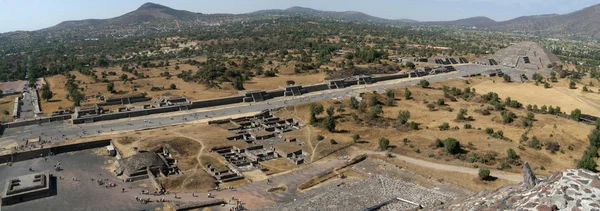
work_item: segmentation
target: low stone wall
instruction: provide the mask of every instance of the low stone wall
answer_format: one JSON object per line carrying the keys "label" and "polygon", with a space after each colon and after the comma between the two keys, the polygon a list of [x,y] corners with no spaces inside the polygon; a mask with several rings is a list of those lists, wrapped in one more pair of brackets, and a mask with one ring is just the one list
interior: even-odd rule
{"label": "low stone wall", "polygon": [[243,101],[244,96],[233,96],[235,97],[222,98],[206,100],[197,101],[193,101],[191,106],[190,107],[191,109],[198,108],[210,107],[223,105],[239,103],[242,103]]}
{"label": "low stone wall", "polygon": [[326,84],[316,84],[318,85],[303,86],[304,89],[308,92],[322,91],[325,90],[329,89],[328,85]]}
{"label": "low stone wall", "polygon": [[100,140],[88,142],[72,144],[56,146],[47,148],[44,148],[27,151],[14,153],[12,154],[8,154],[0,156],[0,163],[17,162],[47,156],[52,152],[52,154],[56,154],[65,153],[84,150],[90,149],[107,146],[111,144],[111,139],[103,139],[105,140]]}
{"label": "low stone wall", "polygon": [[1,124],[5,128],[24,127],[22,126],[34,125],[42,123],[46,123],[65,120],[72,118],[70,114],[65,114],[67,115],[62,115],[47,117],[37,119],[22,121],[12,122]]}
{"label": "low stone wall", "polygon": [[212,206],[224,204],[226,203],[224,199],[215,199],[207,201],[194,203],[181,204],[177,202],[170,202],[171,207],[176,211],[184,211],[188,210],[195,209]]}
{"label": "low stone wall", "polygon": [[398,79],[407,78],[410,76],[407,74],[397,74],[395,75],[381,76],[377,77],[373,77],[372,80],[374,82],[384,81],[389,80],[393,80]]}

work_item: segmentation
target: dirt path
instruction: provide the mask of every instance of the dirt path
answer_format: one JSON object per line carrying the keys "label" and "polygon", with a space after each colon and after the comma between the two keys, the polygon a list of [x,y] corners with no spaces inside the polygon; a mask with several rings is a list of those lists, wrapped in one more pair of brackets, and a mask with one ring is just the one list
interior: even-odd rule
{"label": "dirt path", "polygon": [[578,101],[589,105],[595,109],[600,112],[600,104],[594,102],[590,100],[581,98],[573,93],[568,91],[563,88],[555,87],[555,89],[577,100]]}
{"label": "dirt path", "polygon": [[[445,171],[456,172],[475,175],[478,175],[479,171],[478,169],[471,168],[459,166],[451,165],[436,163],[418,159],[402,155],[393,153],[394,159],[398,159],[412,164],[428,168]],[[491,176],[496,177],[500,179],[505,179],[505,180],[518,182],[522,181],[522,176],[517,174],[510,173],[493,170],[489,170],[491,171]],[[374,154],[386,156],[384,152],[374,152],[366,152],[366,154]]]}

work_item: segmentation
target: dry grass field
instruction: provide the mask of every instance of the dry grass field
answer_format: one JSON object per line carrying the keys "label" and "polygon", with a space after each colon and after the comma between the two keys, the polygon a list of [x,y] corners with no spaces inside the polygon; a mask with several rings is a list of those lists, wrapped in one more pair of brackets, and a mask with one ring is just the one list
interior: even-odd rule
{"label": "dry grass field", "polygon": [[7,95],[9,96],[4,96],[0,98],[0,121],[5,122],[9,122],[13,121],[13,113],[15,102],[15,98],[20,95]]}
{"label": "dry grass field", "polygon": [[[537,173],[547,175],[553,172],[574,167],[576,159],[580,157],[588,143],[587,134],[592,130],[591,126],[565,118],[544,114],[536,114],[533,126],[527,136],[530,140],[535,136],[543,145],[548,141],[557,141],[560,145],[560,151],[553,153],[544,149],[536,150],[527,146],[528,142],[519,143],[520,137],[528,129],[520,124],[527,112],[524,108],[520,109],[508,108],[519,116],[513,123],[504,124],[499,111],[492,111],[491,115],[485,116],[474,111],[488,105],[483,103],[460,100],[452,103],[446,98],[446,106],[436,111],[429,111],[424,101],[433,102],[440,98],[444,98],[443,92],[432,88],[440,88],[444,85],[457,87],[462,89],[468,86],[486,88],[477,88],[477,93],[482,93],[481,89],[487,88],[491,91],[498,92],[501,98],[511,97],[524,103],[534,103],[542,106],[545,101],[537,102],[538,98],[523,97],[517,94],[522,93],[528,95],[529,91],[519,92],[502,92],[506,88],[502,87],[497,90],[491,88],[489,79],[471,79],[471,84],[467,85],[464,81],[449,81],[441,83],[433,83],[429,89],[414,86],[409,88],[412,92],[413,99],[404,101],[404,88],[396,89],[396,106],[383,106],[382,121],[368,121],[365,114],[360,114],[361,122],[357,123],[349,116],[353,113],[361,113],[348,107],[348,100],[341,102],[330,100],[322,102],[325,109],[331,105],[337,109],[342,108],[345,112],[336,112],[337,123],[335,132],[329,132],[319,127],[309,126],[311,136],[321,135],[325,137],[321,142],[311,139],[310,145],[316,157],[325,156],[349,145],[354,145],[366,150],[378,150],[378,139],[382,137],[388,138],[393,152],[421,159],[450,164],[470,167],[475,165],[495,168],[507,158],[507,149],[514,149],[523,161],[528,161]],[[449,137],[458,139],[466,152],[461,156],[450,155],[432,146],[436,138],[444,140]],[[414,121],[420,124],[420,130],[411,130],[406,127],[394,127],[393,123],[400,109],[410,111],[411,116],[409,121]],[[308,105],[298,105],[281,109],[280,113],[290,115],[308,122],[309,112]],[[476,153],[481,156],[489,154],[494,156],[496,160],[491,160],[486,163],[471,163],[466,160],[471,153]],[[473,116],[474,121],[464,122],[456,122],[456,116],[460,108],[466,108],[468,116]],[[501,130],[509,141],[492,137],[484,132],[485,128],[491,128],[495,131]],[[451,129],[457,126],[458,130],[439,131],[438,126],[445,122],[449,123]],[[354,144],[351,137],[355,133],[361,135],[361,142]],[[505,171],[514,172],[519,172],[520,168],[515,166]],[[502,84],[507,87],[528,85],[514,84]],[[385,102],[385,97],[378,95],[379,102]],[[472,125],[472,129],[463,129],[467,123]],[[373,93],[367,93],[364,97],[367,101]],[[538,92],[553,91],[552,89],[544,90],[543,86]],[[338,144],[331,144],[329,139],[335,139]],[[568,106],[564,105],[563,110],[568,112]],[[406,138],[409,140],[406,144],[402,141]],[[583,109],[583,104],[575,105]],[[452,112],[446,111],[452,107]],[[326,116],[322,114],[320,118]]]}
{"label": "dry grass field", "polygon": [[[94,68],[93,70],[100,81],[96,82],[91,77],[84,75],[77,71],[72,71],[69,73],[76,76],[76,82],[84,95],[89,97],[87,101],[82,102],[82,105],[86,105],[100,103],[93,96],[103,95],[107,97],[115,95],[124,95],[145,93],[150,97],[157,98],[164,95],[176,95],[188,97],[189,99],[196,100],[216,98],[242,94],[240,93],[244,91],[237,90],[233,87],[231,82],[223,82],[220,88],[209,88],[202,84],[194,82],[187,82],[175,76],[185,70],[197,71],[199,67],[181,63],[184,61],[170,60],[169,66],[148,68],[136,68],[137,71],[146,77],[140,78],[130,73],[122,71],[120,67]],[[318,73],[304,73],[298,74],[294,73],[294,62],[290,62],[285,64],[275,61],[270,65],[266,63],[263,65],[265,69],[276,68],[280,68],[280,74],[274,77],[255,76],[244,84],[245,90],[269,90],[278,89],[286,85],[286,81],[292,80],[301,85],[309,85],[323,82],[326,74],[322,72]],[[66,78],[63,74],[46,78],[51,89],[55,94],[52,100],[48,102],[42,101],[42,112],[49,113],[60,109],[73,108],[73,102],[67,99],[66,86]],[[104,71],[107,75],[105,79],[114,83],[116,93],[109,93],[107,90],[107,83],[103,82],[102,74]],[[123,81],[120,78],[124,74],[135,80]],[[200,62],[207,61],[205,57],[192,58]],[[177,89],[170,89],[170,84],[175,84]],[[151,90],[156,86],[161,90],[155,91]],[[164,72],[168,72],[170,76],[165,76]],[[114,75],[107,74],[114,71]]]}

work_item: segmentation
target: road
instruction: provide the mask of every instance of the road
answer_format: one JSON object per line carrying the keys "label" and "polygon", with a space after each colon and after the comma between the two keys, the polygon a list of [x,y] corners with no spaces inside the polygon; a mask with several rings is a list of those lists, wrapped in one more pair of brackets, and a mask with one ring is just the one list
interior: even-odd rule
{"label": "road", "polygon": [[[185,123],[200,120],[208,120],[216,118],[278,108],[286,106],[306,103],[318,101],[326,99],[341,99],[356,95],[361,92],[370,91],[383,91],[389,88],[403,86],[417,85],[420,80],[426,79],[432,82],[462,78],[462,76],[483,72],[491,67],[485,66],[470,65],[468,66],[457,66],[458,71],[444,74],[433,75],[417,78],[411,78],[385,81],[369,85],[364,85],[352,86],[342,89],[327,90],[320,92],[309,93],[301,96],[291,97],[283,97],[271,99],[264,102],[252,103],[243,103],[232,105],[225,107],[216,107],[211,110],[191,110],[183,112],[170,113],[117,120],[75,125],[71,124],[54,122],[17,128],[9,128],[5,130],[2,138],[0,138],[0,146],[7,143],[19,142],[33,138],[39,137],[43,140],[49,140],[55,143],[67,140],[99,135],[105,133],[114,133],[120,131],[128,131],[160,127]],[[507,71],[517,71],[519,70],[509,69]]]}

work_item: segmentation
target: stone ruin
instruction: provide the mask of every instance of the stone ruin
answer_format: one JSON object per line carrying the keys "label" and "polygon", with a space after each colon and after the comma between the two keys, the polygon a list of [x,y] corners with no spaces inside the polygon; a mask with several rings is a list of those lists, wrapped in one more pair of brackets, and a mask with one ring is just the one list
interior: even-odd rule
{"label": "stone ruin", "polygon": [[2,195],[2,206],[14,204],[36,199],[47,197],[51,195],[50,182],[51,184],[50,175],[47,171],[46,173],[37,173],[31,174],[9,179],[6,182],[5,189]]}
{"label": "stone ruin", "polygon": [[230,123],[235,126],[227,130],[237,135],[226,138],[230,141],[243,141],[251,145],[245,148],[240,148],[233,146],[215,148],[211,150],[217,153],[221,156],[228,162],[227,166],[216,164],[209,165],[207,171],[220,182],[225,182],[243,178],[242,172],[254,170],[258,169],[262,169],[260,162],[266,161],[282,157],[298,165],[304,163],[304,159],[308,154],[301,149],[303,143],[294,138],[290,139],[282,137],[281,134],[287,132],[298,129],[305,126],[297,120],[292,118],[288,119],[281,119],[273,114],[269,109],[256,115],[232,119],[218,120],[209,122],[209,124],[225,124]]}
{"label": "stone ruin", "polygon": [[144,179],[150,179],[158,191],[164,190],[156,178],[158,176],[167,177],[168,175],[181,174],[181,172],[174,163],[177,161],[173,159],[167,148],[163,148],[163,152],[159,153],[144,151],[139,151],[135,154],[126,158],[122,158],[117,160],[115,173],[119,176],[123,176],[123,181],[127,182],[131,182]]}

